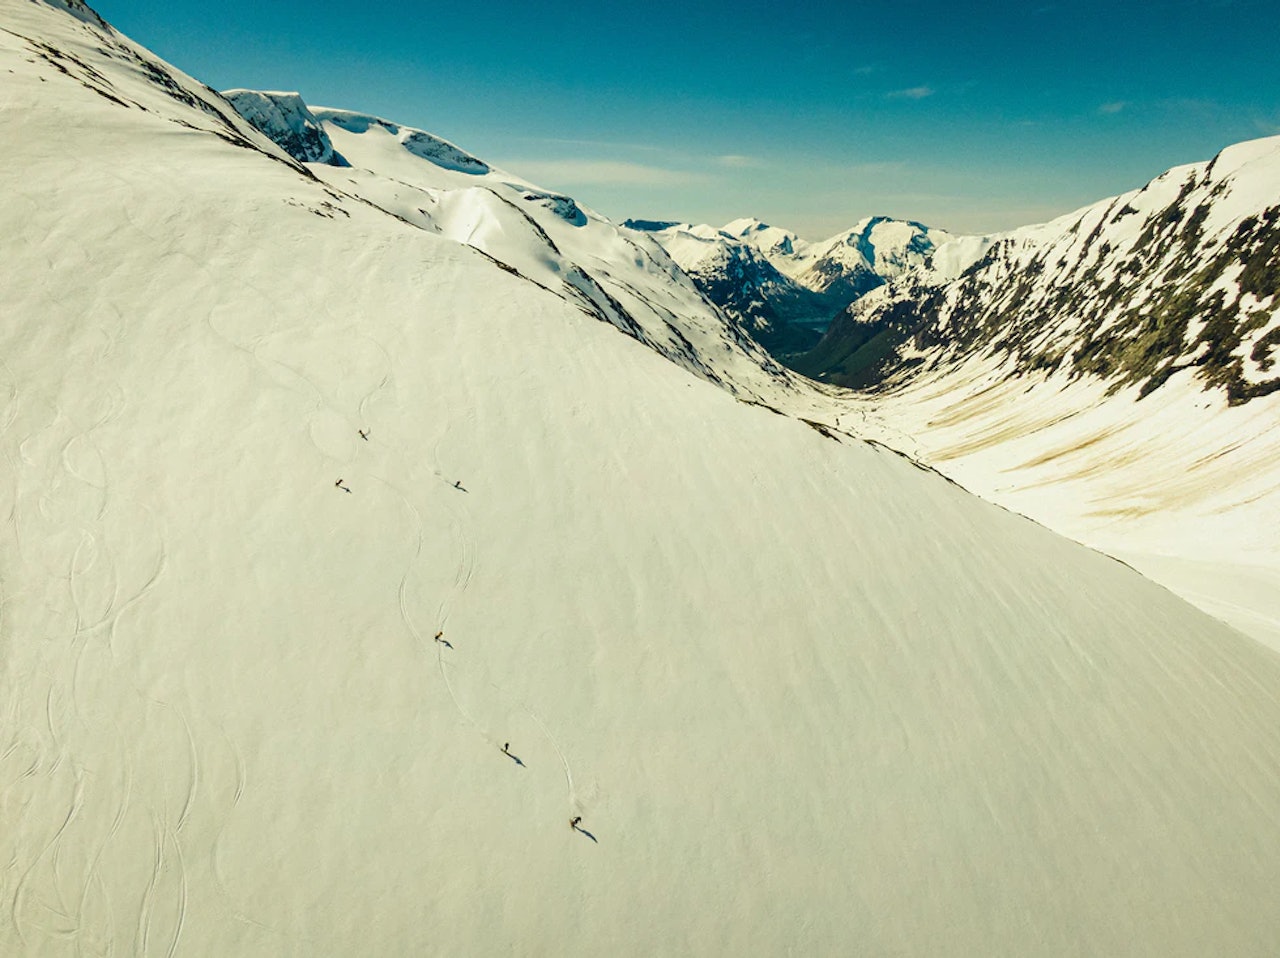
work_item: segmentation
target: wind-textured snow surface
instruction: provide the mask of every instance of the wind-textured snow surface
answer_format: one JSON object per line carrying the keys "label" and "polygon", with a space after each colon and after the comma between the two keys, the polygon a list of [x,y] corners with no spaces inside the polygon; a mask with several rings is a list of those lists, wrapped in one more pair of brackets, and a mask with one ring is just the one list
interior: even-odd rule
{"label": "wind-textured snow surface", "polygon": [[[437,208],[411,177],[398,195],[371,170],[374,159],[410,176],[423,162],[390,133],[326,130],[353,168],[304,167],[225,111],[225,103],[83,16],[31,0],[0,0],[1,141],[0,404],[0,952],[7,955],[730,954],[1272,955],[1280,933],[1280,659],[1115,562],[979,500],[889,451],[758,405],[809,402],[731,342],[713,349],[715,310],[670,317],[698,360],[672,350],[647,296],[689,301],[681,273],[662,295],[660,265],[569,239],[590,231],[537,198],[516,209],[454,183]],[[639,336],[598,293],[633,291]],[[546,278],[577,268],[594,279],[569,280],[597,309]],[[145,79],[160,70],[192,104]]]}

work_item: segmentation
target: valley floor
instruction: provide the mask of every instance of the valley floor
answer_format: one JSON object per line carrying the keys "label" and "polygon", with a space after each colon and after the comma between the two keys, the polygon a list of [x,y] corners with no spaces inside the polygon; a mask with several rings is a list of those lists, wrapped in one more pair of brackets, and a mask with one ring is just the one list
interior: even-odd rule
{"label": "valley floor", "polygon": [[879,441],[931,465],[979,495],[1122,560],[1199,607],[1273,649],[1280,650],[1280,490],[1273,481],[1280,463],[1280,397],[1266,397],[1234,408],[1183,373],[1146,399],[1137,400],[1132,391],[1109,397],[1103,384],[1086,380],[1027,381],[1003,377],[998,369],[976,360],[958,371],[926,378],[899,391],[861,395],[833,391],[840,427]]}

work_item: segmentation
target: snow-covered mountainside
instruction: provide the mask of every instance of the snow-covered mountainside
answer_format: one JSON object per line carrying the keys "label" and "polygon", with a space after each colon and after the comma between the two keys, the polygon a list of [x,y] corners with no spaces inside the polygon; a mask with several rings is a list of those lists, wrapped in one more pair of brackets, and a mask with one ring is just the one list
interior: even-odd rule
{"label": "snow-covered mountainside", "polygon": [[823,954],[1271,955],[1280,936],[1280,658],[1115,562],[982,501],[901,457],[818,421],[832,401],[778,376],[665,258],[572,200],[523,183],[433,136],[361,114],[309,110],[348,168],[296,160],[238,117],[224,100],[119,36],[77,4],[0,0],[0,463],[0,955]]}
{"label": "snow-covered mountainside", "polygon": [[1016,230],[992,243],[979,261],[949,283],[921,271],[851,306],[803,368],[827,381],[856,385],[882,380],[921,362],[933,367],[981,352],[1006,357],[1017,370],[1056,370],[1104,379],[1114,386],[1137,385],[1145,395],[1184,368],[1206,387],[1221,389],[1234,404],[1280,389],[1280,373],[1273,371],[1280,344],[1280,138],[1274,137],[1231,146],[1211,162],[1172,169],[1141,189],[1096,204],[1045,225]]}
{"label": "snow-covered mountainside", "polygon": [[895,278],[927,266],[936,247],[954,239],[950,234],[915,223],[875,217],[862,220],[852,229],[819,243],[808,243],[795,234],[752,218],[735,220],[718,229],[708,226],[632,220],[623,225],[649,232],[712,301],[745,326],[770,351],[784,359],[814,346],[832,318],[861,296]]}
{"label": "snow-covered mountainside", "polygon": [[792,362],[803,371],[845,384],[890,385],[854,407],[892,444],[926,460],[972,489],[1131,564],[1264,642],[1280,647],[1280,375],[1274,365],[1280,354],[1280,137],[1231,146],[1212,161],[1171,170],[1143,188],[1047,223],[990,239],[984,256],[957,278],[917,273],[854,304],[810,355]]}
{"label": "snow-covered mountainside", "polygon": [[[231,100],[260,131],[307,165],[310,172],[337,191],[360,199],[415,227],[472,247],[533,284],[559,295],[594,317],[606,321],[697,374],[728,386],[746,398],[758,399],[760,374],[784,386],[789,377],[735,322],[710,303],[655,242],[643,234],[620,229],[571,198],[547,191],[492,166],[439,137],[383,119],[343,109],[309,108],[296,93],[237,91],[229,93]],[[340,165],[323,158],[330,155],[342,158]]]}

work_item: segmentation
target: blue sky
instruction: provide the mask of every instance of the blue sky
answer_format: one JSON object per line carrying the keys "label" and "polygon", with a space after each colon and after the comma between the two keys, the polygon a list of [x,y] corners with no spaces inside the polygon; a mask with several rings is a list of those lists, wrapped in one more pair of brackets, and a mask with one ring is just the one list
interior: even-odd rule
{"label": "blue sky", "polygon": [[866,215],[891,215],[963,232],[991,231],[1042,220],[1139,185],[1170,166],[1207,159],[1228,143],[1280,132],[1280,75],[1274,46],[1280,35],[1280,5],[1273,0],[1152,0],[1148,3],[1040,2],[817,4],[753,0],[609,5],[576,1],[540,6],[492,0],[479,4],[365,1],[360,4],[282,0],[99,0],[95,7],[120,30],[213,87],[299,90],[309,103],[366,111],[439,134],[500,167],[572,195],[606,215],[715,223],[751,214],[814,239],[831,235]]}

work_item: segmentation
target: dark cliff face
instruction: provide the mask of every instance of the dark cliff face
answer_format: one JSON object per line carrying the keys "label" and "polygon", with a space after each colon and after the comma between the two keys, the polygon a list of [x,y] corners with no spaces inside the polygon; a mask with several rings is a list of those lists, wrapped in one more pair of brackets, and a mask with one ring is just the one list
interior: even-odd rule
{"label": "dark cliff face", "polygon": [[331,141],[318,121],[298,95],[244,90],[233,90],[223,93],[225,97],[243,118],[275,143],[290,156],[302,163],[319,163],[341,167],[350,165],[333,148]]}
{"label": "dark cliff face", "polygon": [[1010,234],[956,280],[933,284],[914,276],[852,306],[834,322],[819,345],[793,363],[801,373],[836,384],[867,389],[922,366],[935,367],[978,353],[998,355],[1015,374],[1058,371],[1104,379],[1116,390],[1131,385],[1147,396],[1180,370],[1191,370],[1205,389],[1220,389],[1234,405],[1280,389],[1280,217],[1280,141],[1277,137],[1273,155],[1250,158],[1246,184],[1240,157],[1228,149],[1215,162],[1170,172],[1142,190],[1090,208],[1029,235]]}
{"label": "dark cliff face", "polygon": [[803,352],[815,345],[821,335],[814,324],[823,324],[841,305],[797,285],[763,260],[746,260],[733,258],[719,269],[706,271],[690,270],[688,274],[706,297],[749,330],[754,339],[772,353],[779,356]]}
{"label": "dark cliff face", "polygon": [[[655,239],[676,251],[684,245],[682,265],[706,297],[743,325],[769,351],[788,364],[813,347],[834,318],[851,303],[895,276],[920,267],[935,247],[928,228],[916,223],[875,216],[860,223],[855,229],[821,244],[797,246],[790,234],[757,221],[736,221],[720,231],[663,221],[627,220],[626,227],[656,234]],[[884,273],[872,266],[872,260],[883,264]],[[688,246],[699,250],[698,255],[689,255]]]}

